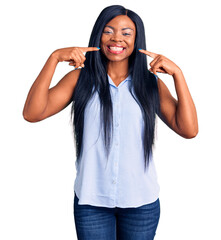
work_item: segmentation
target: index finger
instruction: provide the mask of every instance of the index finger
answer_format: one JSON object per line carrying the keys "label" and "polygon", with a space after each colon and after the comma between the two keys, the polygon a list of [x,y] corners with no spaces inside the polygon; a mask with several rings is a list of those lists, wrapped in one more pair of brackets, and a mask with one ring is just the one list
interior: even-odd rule
{"label": "index finger", "polygon": [[96,47],[81,47],[81,49],[83,52],[96,51],[100,50],[100,48]]}
{"label": "index finger", "polygon": [[149,56],[153,58],[157,57],[158,54],[142,49],[139,49],[140,52],[144,53]]}

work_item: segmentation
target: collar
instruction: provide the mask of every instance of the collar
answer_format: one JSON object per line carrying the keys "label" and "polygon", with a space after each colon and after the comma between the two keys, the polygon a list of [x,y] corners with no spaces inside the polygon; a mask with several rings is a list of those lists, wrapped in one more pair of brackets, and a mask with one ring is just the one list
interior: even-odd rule
{"label": "collar", "polygon": [[116,88],[118,88],[122,85],[127,81],[131,80],[131,74],[129,74],[129,76],[125,79],[117,86],[116,86],[110,76],[107,74],[109,82],[109,84],[110,84]]}

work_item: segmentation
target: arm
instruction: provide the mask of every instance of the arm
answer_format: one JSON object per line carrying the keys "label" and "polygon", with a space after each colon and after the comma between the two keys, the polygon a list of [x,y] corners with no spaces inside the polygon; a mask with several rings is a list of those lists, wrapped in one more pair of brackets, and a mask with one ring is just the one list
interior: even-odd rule
{"label": "arm", "polygon": [[75,66],[77,69],[79,66],[84,67],[84,62],[86,59],[83,53],[90,51],[99,51],[99,48],[95,47],[69,47],[56,50],[51,54],[37,78],[33,84],[28,94],[23,111],[23,116],[27,121],[31,122],[35,122],[40,121],[57,113],[66,107],[72,100],[71,98],[79,76],[81,69],[74,70],[65,75],[60,81],[57,85],[49,89],[50,84],[58,62],[69,61],[69,65]]}
{"label": "arm", "polygon": [[178,101],[173,97],[164,83],[158,77],[158,86],[160,98],[161,108],[161,112],[159,116],[164,123],[174,131],[181,136],[185,138],[192,138],[196,136],[198,132],[198,123],[196,109],[187,85],[183,74],[180,69],[172,75],[174,80],[176,92],[177,93]]}
{"label": "arm", "polygon": [[185,138],[192,138],[196,136],[198,132],[198,123],[196,109],[181,69],[173,62],[171,60],[160,54],[157,54],[143,49],[139,49],[140,52],[145,54],[153,58],[153,59],[150,63],[151,68],[148,70],[156,75],[157,72],[166,73],[172,76],[174,80],[178,101],[173,97],[164,83],[159,78],[158,83],[158,87],[159,91],[161,108],[158,116],[162,119],[162,121],[174,131],[181,136]]}
{"label": "arm", "polygon": [[59,61],[57,59],[53,54],[51,54],[37,78],[33,84],[28,94],[23,110],[23,115],[24,119],[30,122],[35,122],[40,121],[46,118],[55,114],[65,108],[71,101],[71,97],[73,93],[79,74],[81,70],[73,70],[64,76],[57,85],[49,89],[50,84],[57,65]]}

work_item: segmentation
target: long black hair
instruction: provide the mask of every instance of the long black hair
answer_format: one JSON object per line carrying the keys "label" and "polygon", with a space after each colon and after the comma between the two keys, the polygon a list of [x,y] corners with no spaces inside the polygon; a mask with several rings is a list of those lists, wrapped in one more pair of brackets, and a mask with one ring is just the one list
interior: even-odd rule
{"label": "long black hair", "polygon": [[[145,54],[139,52],[138,49],[146,49],[145,31],[143,23],[140,17],[134,12],[119,5],[111,5],[102,10],[95,23],[90,37],[89,44],[90,47],[99,47],[102,34],[104,27],[110,20],[119,15],[127,15],[134,23],[136,27],[136,35],[134,47],[134,50],[129,58],[129,64],[128,75],[131,74],[132,78],[131,84],[129,90],[133,97],[141,108],[144,122],[144,131],[142,137],[144,152],[144,164],[146,170],[146,165],[152,154],[152,147],[154,144],[155,121],[156,115],[159,112],[160,108],[159,94],[156,79],[153,73],[150,72],[147,67],[147,58]],[[87,103],[96,91],[99,93],[101,123],[104,127],[104,138],[106,154],[108,155],[110,150],[110,143],[113,126],[113,112],[112,103],[107,72],[107,59],[101,51],[92,51],[85,54],[86,59],[84,63],[85,67],[81,69],[79,77],[73,93],[72,100],[71,116],[74,115],[73,124],[73,129],[76,147],[76,155],[77,160],[82,152],[82,143],[84,124],[84,111]],[[133,88],[135,96],[131,93]]]}

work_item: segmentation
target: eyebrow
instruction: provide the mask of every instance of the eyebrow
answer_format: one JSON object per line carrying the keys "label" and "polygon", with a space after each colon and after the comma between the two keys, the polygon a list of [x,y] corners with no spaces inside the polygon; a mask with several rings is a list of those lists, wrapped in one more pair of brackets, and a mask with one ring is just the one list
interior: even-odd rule
{"label": "eyebrow", "polygon": [[[134,30],[128,27],[124,28],[121,29],[123,30],[130,29],[134,31]],[[108,28],[114,29],[114,27],[107,25],[104,27],[110,27]]]}

